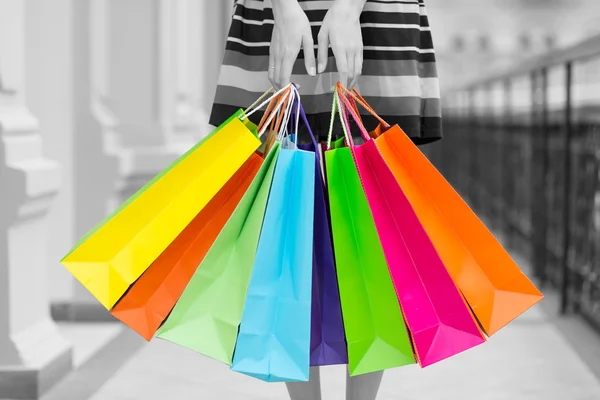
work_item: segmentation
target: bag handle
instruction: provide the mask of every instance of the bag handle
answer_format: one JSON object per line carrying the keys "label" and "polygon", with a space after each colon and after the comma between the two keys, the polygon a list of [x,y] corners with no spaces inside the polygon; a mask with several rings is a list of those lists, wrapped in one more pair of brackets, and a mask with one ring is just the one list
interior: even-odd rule
{"label": "bag handle", "polygon": [[298,96],[298,100],[297,111],[299,115],[296,119],[296,132],[295,136],[297,145],[298,129],[298,124],[301,117],[304,124],[308,132],[312,142],[315,148],[315,152],[316,152],[318,145],[316,138],[309,123],[303,106],[300,101],[300,96]]}
{"label": "bag handle", "polygon": [[[252,110],[264,100],[266,96],[268,96],[271,92],[272,94],[273,88],[271,87],[266,91],[253,103],[244,110],[244,114],[248,114],[248,112]],[[273,100],[271,99],[275,96],[271,96],[270,99]]]}
{"label": "bag handle", "polygon": [[[336,91],[336,98],[338,103],[338,107],[340,110],[344,120],[342,124],[346,137],[351,139],[350,140],[351,147],[354,147],[354,144],[349,133],[347,129],[349,127],[348,112],[349,112],[359,127],[362,136],[364,141],[367,142],[372,139],[364,126],[359,122],[360,118],[353,108],[351,103],[345,96],[341,95]],[[343,103],[339,103],[340,98]]]}
{"label": "bag handle", "polygon": [[[326,151],[331,149],[331,145],[333,134],[333,129],[335,121],[335,118],[338,113],[339,108],[338,91],[337,87],[334,87],[334,90],[332,98],[332,108],[330,116],[330,121],[327,139]],[[343,128],[344,122],[340,113],[339,117]],[[348,145],[348,137],[345,134],[346,141]]]}
{"label": "bag handle", "polygon": [[280,98],[279,95],[271,100],[257,127],[257,130],[259,130],[263,127],[265,122],[266,122],[267,118],[273,110],[274,107],[277,103]]}
{"label": "bag handle", "polygon": [[[281,141],[287,136],[289,135],[288,126],[293,114],[293,110],[294,106],[298,103],[299,94],[294,85],[292,85],[291,94],[290,98],[287,104],[284,115],[285,115],[285,123],[283,127],[278,134],[278,139]],[[298,123],[296,120],[296,127]]]}
{"label": "bag handle", "polygon": [[[275,128],[273,130],[273,121],[271,122],[269,135],[266,141],[265,150],[264,154],[268,153],[268,152],[278,138],[281,138],[287,131],[287,126],[289,118],[290,113],[289,109],[293,103],[293,99],[291,95],[287,101],[284,114],[281,114],[281,109],[279,112],[278,120]],[[281,95],[279,95],[272,99],[260,123],[259,128],[263,125],[268,113],[271,112],[272,109]],[[284,132],[280,131],[281,124],[283,121],[283,126]],[[293,84],[292,87],[296,87]]]}
{"label": "bag handle", "polygon": [[306,127],[311,139],[313,145],[315,149],[315,154],[316,160],[320,165],[321,159],[318,149],[318,143],[310,125],[303,106],[301,102],[301,97],[297,90],[296,86],[291,90],[295,92],[295,98],[293,102],[292,112],[293,121],[295,121],[293,128],[292,134],[294,135],[294,143],[297,148],[299,122],[301,118]]}
{"label": "bag handle", "polygon": [[[246,109],[251,111],[249,112],[244,112],[244,114],[240,116],[240,120],[243,121],[248,118],[257,111],[273,100],[277,97],[279,98],[276,103],[273,110],[266,120],[267,121],[260,121],[265,123],[259,130],[258,135],[259,139],[263,135],[269,125],[282,106],[285,101],[288,100],[290,93],[291,83],[285,87],[279,90],[270,96],[265,100],[261,102],[267,95],[271,93],[271,90],[267,90],[264,94],[260,96],[258,100]],[[255,105],[260,102],[261,104]]]}
{"label": "bag handle", "polygon": [[[277,104],[275,105],[273,110],[265,122],[263,127],[259,130],[258,135],[259,139],[263,135],[269,125],[276,115],[279,115],[279,112],[283,105],[287,101],[289,101],[291,93],[291,87],[289,84],[286,88],[282,89],[284,94],[277,100]],[[244,117],[249,117],[253,113],[260,108],[256,108]],[[269,99],[260,106],[261,107],[268,102],[272,100]],[[279,91],[275,95],[282,94]]]}
{"label": "bag handle", "polygon": [[285,116],[281,109],[279,110],[277,120],[272,120],[269,129],[269,134],[265,142],[265,147],[262,153],[263,157],[269,153],[273,146],[276,140],[277,134],[279,131],[284,120],[285,120]]}
{"label": "bag handle", "polygon": [[352,107],[356,114],[360,120],[360,123],[364,125],[364,123],[361,116],[355,100],[355,99],[351,97],[350,99]]}
{"label": "bag handle", "polygon": [[[347,116],[347,112],[343,106],[344,104],[348,107],[353,118],[361,130],[361,135],[365,141],[371,140],[370,136],[366,131],[356,103],[357,102],[374,114],[378,120],[387,126],[390,126],[375,113],[358,92],[354,89],[355,94],[351,92],[338,82],[334,88],[334,92],[332,108],[327,144],[327,150],[331,149],[334,122],[336,113],[338,113],[348,146],[354,147],[352,136],[346,129],[350,126]],[[343,91],[349,94],[350,100],[342,93],[339,93]]]}
{"label": "bag handle", "polygon": [[299,123],[301,119],[306,127],[309,134],[312,142],[316,149],[317,145],[318,147],[316,139],[308,121],[304,108],[301,102],[301,97],[295,86],[291,89],[294,93],[294,98],[292,107],[290,107],[291,118],[295,121],[294,125],[292,128],[292,133],[294,136],[294,143],[297,147],[298,132],[299,128]]}
{"label": "bag handle", "polygon": [[331,150],[331,144],[332,140],[335,115],[338,113],[347,144],[352,150],[355,146],[352,137],[348,128],[350,127],[346,108],[350,112],[353,118],[359,127],[362,136],[365,141],[372,140],[362,123],[362,121],[356,108],[347,98],[340,93],[340,89],[337,85],[334,91],[332,109],[330,124],[327,142],[327,150]]}
{"label": "bag handle", "polygon": [[[285,111],[281,108],[278,113],[277,121],[272,120],[269,129],[269,134],[265,142],[265,149],[263,155],[268,153],[274,144],[276,140],[280,135],[280,130],[283,124],[284,129],[286,127],[289,116],[288,110],[292,102],[291,96],[287,101]],[[267,112],[270,112],[275,104],[278,98],[272,100],[268,107]],[[266,112],[261,122],[263,125],[266,118]]]}
{"label": "bag handle", "polygon": [[[294,136],[294,143],[297,148],[297,140],[299,124],[300,114],[300,110],[301,102],[299,92],[298,94],[297,89],[294,93],[294,100],[292,101],[288,110],[289,113],[288,118],[289,116],[288,124],[286,124],[285,130],[282,135],[282,140],[284,136],[289,136],[288,128],[292,129],[290,134]],[[291,126],[291,120],[295,122],[293,126]]]}
{"label": "bag handle", "polygon": [[333,95],[332,110],[331,114],[330,123],[327,141],[327,150],[331,150],[331,145],[333,134],[333,128],[336,114],[338,115],[344,134],[346,140],[346,144],[352,149],[354,148],[354,143],[352,137],[347,128],[348,124],[347,118],[348,117],[344,118],[345,109],[343,109],[340,100],[339,91],[337,87],[335,87]]}
{"label": "bag handle", "polygon": [[382,124],[387,128],[391,127],[387,122],[380,117],[358,92],[355,88],[352,92],[345,87],[339,82],[338,82],[336,86],[339,90],[345,94],[343,95],[350,97],[354,101],[361,105],[364,108],[372,115]]}
{"label": "bag handle", "polygon": [[[273,110],[274,107],[277,103],[280,97],[276,97],[270,101],[270,102],[257,127],[257,132],[260,131],[265,124],[267,118]],[[268,153],[268,147],[271,142],[274,141],[274,137],[275,131],[273,130],[274,126],[274,122],[272,119],[269,129],[269,133],[265,141],[265,148],[263,155]]]}

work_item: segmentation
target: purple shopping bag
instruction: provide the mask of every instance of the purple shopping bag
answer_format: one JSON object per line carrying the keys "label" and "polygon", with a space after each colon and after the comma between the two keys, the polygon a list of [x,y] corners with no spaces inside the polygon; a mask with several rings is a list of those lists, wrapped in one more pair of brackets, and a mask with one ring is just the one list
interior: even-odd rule
{"label": "purple shopping bag", "polygon": [[[332,246],[328,213],[324,187],[323,176],[318,155],[317,158],[315,187],[314,222],[313,267],[313,280],[311,318],[311,343],[310,366],[318,366],[347,364],[348,360],[347,346],[342,316],[340,298]],[[314,144],[299,144],[299,148],[309,151],[315,151]]]}

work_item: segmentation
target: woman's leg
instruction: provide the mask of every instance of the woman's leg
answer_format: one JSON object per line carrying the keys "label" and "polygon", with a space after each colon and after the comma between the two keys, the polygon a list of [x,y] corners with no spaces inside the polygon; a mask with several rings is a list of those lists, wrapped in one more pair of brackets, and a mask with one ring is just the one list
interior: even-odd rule
{"label": "woman's leg", "polygon": [[291,400],[321,400],[320,370],[319,367],[310,367],[310,376],[308,382],[292,382],[286,383],[289,395]]}
{"label": "woman's leg", "polygon": [[352,377],[347,374],[346,389],[346,400],[375,400],[379,389],[383,374],[383,371],[379,371],[371,373]]}

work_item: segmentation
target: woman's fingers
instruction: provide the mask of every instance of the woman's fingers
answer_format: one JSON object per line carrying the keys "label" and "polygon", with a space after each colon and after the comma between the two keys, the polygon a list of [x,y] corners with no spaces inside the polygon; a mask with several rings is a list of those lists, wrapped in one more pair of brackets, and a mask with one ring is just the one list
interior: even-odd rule
{"label": "woman's fingers", "polygon": [[355,73],[355,53],[351,50],[347,51],[346,55],[348,66],[348,76],[346,82],[343,84],[348,88],[350,88],[350,84],[353,79],[354,79]]}
{"label": "woman's fingers", "polygon": [[281,89],[290,82],[293,67],[304,41],[306,32],[311,32],[310,22],[303,10],[297,2],[289,2],[273,2],[274,24],[271,40],[268,77],[275,89]]}
{"label": "woman's fingers", "polygon": [[316,74],[315,58],[314,47],[314,40],[310,31],[303,36],[303,49],[305,65],[307,73],[311,76],[315,76]]}
{"label": "woman's fingers", "polygon": [[339,73],[339,80],[342,84],[342,85],[346,86],[348,82],[348,78],[349,68],[346,49],[336,42],[332,42],[332,49],[334,56],[338,73]]}
{"label": "woman's fingers", "polygon": [[276,89],[276,83],[275,79],[276,75],[275,76],[276,70],[276,62],[274,46],[272,45],[270,48],[269,54],[268,73],[268,78],[272,86]]}
{"label": "woman's fingers", "polygon": [[297,58],[298,54],[293,52],[289,50],[285,50],[279,68],[278,68],[276,81],[280,89],[287,85],[291,82],[291,76],[293,68],[294,63]]}
{"label": "woman's fingers", "polygon": [[363,55],[362,48],[358,48],[353,56],[354,60],[353,65],[353,73],[350,79],[350,82],[348,86],[349,89],[353,89],[356,85],[360,76],[362,75]]}
{"label": "woman's fingers", "polygon": [[335,59],[339,76],[339,80],[343,86],[347,87],[348,83],[349,71],[348,61],[347,57],[345,53],[341,53],[340,55],[335,55]]}
{"label": "woman's fingers", "polygon": [[281,72],[283,61],[283,56],[278,53],[280,52],[276,52],[274,68],[273,69],[273,79],[272,83],[275,90],[280,90],[283,86],[280,81]]}
{"label": "woman's fingers", "polygon": [[273,34],[271,46],[272,55],[269,60],[269,78],[274,88],[278,90],[284,87],[290,83],[294,65],[302,48],[304,49],[305,57],[305,66],[309,74],[315,76],[316,72],[314,50],[314,44],[310,27],[307,20],[306,26],[296,28],[295,32],[289,32],[281,29],[275,30]]}
{"label": "woman's fingers", "polygon": [[319,74],[324,72],[327,66],[328,60],[329,38],[329,33],[325,25],[323,25],[318,35],[318,72]]}
{"label": "woman's fingers", "polygon": [[280,81],[280,78],[283,61],[285,54],[283,50],[285,48],[281,42],[282,40],[279,35],[274,35],[271,45],[270,49],[269,70],[269,79],[275,90],[280,90],[283,86]]}

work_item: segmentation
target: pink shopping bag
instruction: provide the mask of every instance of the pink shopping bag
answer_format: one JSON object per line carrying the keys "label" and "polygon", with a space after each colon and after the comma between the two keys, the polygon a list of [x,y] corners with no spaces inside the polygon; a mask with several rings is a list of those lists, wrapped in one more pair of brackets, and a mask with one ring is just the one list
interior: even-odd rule
{"label": "pink shopping bag", "polygon": [[342,125],[348,128],[347,109],[351,114],[361,129],[365,144],[357,146],[353,144],[350,135],[346,136],[354,155],[355,160],[385,255],[398,298],[413,341],[414,350],[420,365],[425,367],[462,352],[485,342],[485,339],[465,301],[451,278],[407,198],[388,167],[375,142],[368,134],[348,99],[338,92],[338,106],[342,111],[343,118]]}

